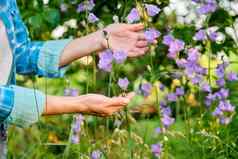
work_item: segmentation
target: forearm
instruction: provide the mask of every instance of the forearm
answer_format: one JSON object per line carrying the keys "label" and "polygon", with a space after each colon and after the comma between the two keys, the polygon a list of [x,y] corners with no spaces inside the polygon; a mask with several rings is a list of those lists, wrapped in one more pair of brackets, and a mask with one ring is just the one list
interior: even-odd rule
{"label": "forearm", "polygon": [[75,39],[66,46],[61,56],[60,61],[60,66],[64,66],[82,57],[90,55],[91,53],[99,51],[104,49],[104,45],[103,44],[105,40],[103,37],[102,32],[100,29],[99,31],[95,32],[83,37]]}
{"label": "forearm", "polygon": [[62,114],[79,113],[86,113],[87,111],[87,107],[83,99],[83,96],[75,98],[76,97],[72,97],[54,96],[47,96],[45,109],[44,110],[43,115],[57,115]]}

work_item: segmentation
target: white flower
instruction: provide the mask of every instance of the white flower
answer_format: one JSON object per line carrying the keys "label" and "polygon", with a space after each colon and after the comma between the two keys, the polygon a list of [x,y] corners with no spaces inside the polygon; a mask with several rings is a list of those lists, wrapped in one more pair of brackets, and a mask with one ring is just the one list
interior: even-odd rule
{"label": "white flower", "polygon": [[208,35],[212,33],[217,31],[219,28],[220,27],[214,26],[207,28],[207,30],[206,30]]}
{"label": "white flower", "polygon": [[119,23],[119,17],[116,15],[114,15],[113,18],[114,23]]}
{"label": "white flower", "polygon": [[233,2],[235,1],[229,3],[232,5],[230,5],[232,10],[234,11],[237,16],[238,14],[238,2]]}
{"label": "white flower", "polygon": [[225,35],[223,33],[219,32],[217,32],[216,43],[220,44],[224,42],[225,40]]}
{"label": "white flower", "polygon": [[163,10],[165,14],[165,15],[169,16],[169,14],[170,16],[173,11],[168,5],[166,8],[165,6]]}
{"label": "white flower", "polygon": [[176,10],[176,14],[180,16],[185,16],[189,13],[188,6],[189,3],[185,1],[179,1],[179,3],[177,3],[176,7],[177,5]]}
{"label": "white flower", "polygon": [[78,25],[77,27],[77,20],[75,19],[71,19],[67,21],[64,23],[64,25],[70,27],[68,28],[77,29]]}
{"label": "white flower", "polygon": [[57,27],[52,31],[51,36],[52,38],[57,39],[62,37],[64,33],[68,31],[68,27],[60,25],[60,26]]}
{"label": "white flower", "polygon": [[238,30],[237,32],[234,28],[230,27],[226,27],[225,30],[226,33],[237,43],[238,43]]}
{"label": "white flower", "polygon": [[49,3],[49,0],[43,0],[43,4],[46,5]]}
{"label": "white flower", "polygon": [[177,22],[181,24],[184,24],[185,20],[185,18],[181,16],[177,16]]}
{"label": "white flower", "polygon": [[194,21],[195,21],[197,17],[195,13],[194,12],[190,12],[185,18],[185,23],[190,24]]}

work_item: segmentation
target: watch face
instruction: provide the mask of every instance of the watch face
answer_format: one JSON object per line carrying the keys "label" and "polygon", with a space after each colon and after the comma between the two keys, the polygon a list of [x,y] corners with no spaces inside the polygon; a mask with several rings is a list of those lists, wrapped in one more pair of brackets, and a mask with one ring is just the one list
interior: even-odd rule
{"label": "watch face", "polygon": [[11,50],[8,38],[7,33],[5,26],[1,20],[0,23],[0,85],[7,84],[11,70],[12,66],[12,62],[13,58],[12,50]]}

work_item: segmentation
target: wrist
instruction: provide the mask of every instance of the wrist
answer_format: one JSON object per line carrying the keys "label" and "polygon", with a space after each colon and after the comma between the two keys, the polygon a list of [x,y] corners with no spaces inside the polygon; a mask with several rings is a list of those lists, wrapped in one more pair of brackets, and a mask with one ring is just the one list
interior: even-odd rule
{"label": "wrist", "polygon": [[107,49],[107,41],[104,36],[103,31],[104,30],[97,30],[99,31],[95,32],[94,39],[96,39],[96,43],[97,45],[98,51],[101,51]]}

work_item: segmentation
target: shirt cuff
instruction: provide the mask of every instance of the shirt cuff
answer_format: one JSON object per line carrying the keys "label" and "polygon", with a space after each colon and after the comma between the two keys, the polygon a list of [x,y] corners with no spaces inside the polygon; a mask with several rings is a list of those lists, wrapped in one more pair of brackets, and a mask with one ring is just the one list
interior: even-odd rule
{"label": "shirt cuff", "polygon": [[62,54],[65,47],[72,39],[64,39],[66,40],[62,40],[48,41],[44,43],[41,49],[38,60],[38,70],[40,75],[50,77],[52,78],[63,77],[63,76],[66,71],[68,67],[67,66],[63,67],[60,68],[59,66],[61,54]]}
{"label": "shirt cuff", "polygon": [[41,92],[36,90],[20,87],[16,86],[12,86],[12,89],[13,87],[15,93],[14,98],[14,105],[11,113],[10,114],[8,121],[11,124],[18,125],[16,126],[23,127],[27,127],[34,123],[38,121],[44,110],[45,103],[46,99],[45,95]]}

